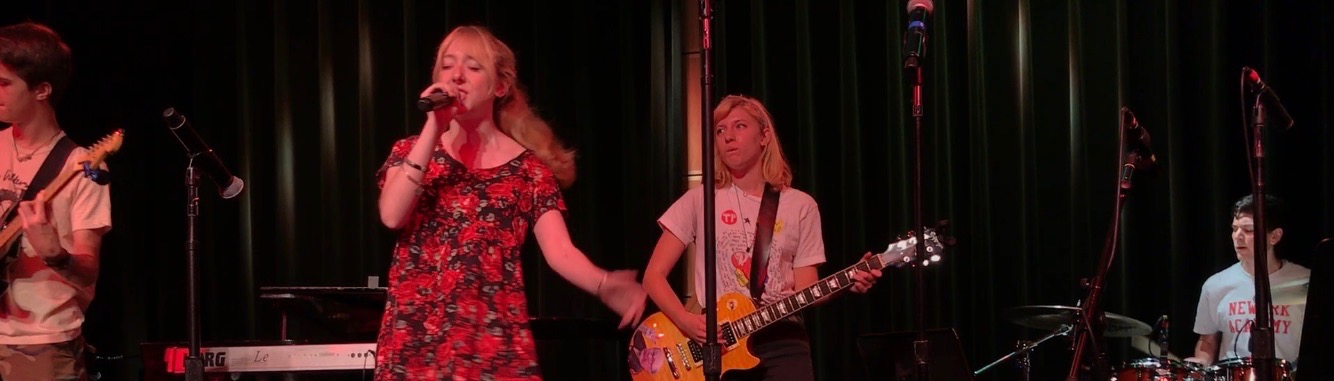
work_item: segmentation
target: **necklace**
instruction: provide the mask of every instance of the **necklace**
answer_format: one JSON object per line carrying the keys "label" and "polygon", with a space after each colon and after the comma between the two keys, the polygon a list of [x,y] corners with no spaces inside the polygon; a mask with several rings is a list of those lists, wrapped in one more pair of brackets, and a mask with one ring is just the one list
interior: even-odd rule
{"label": "necklace", "polygon": [[[751,222],[750,218],[746,217],[743,211],[743,207],[741,204],[738,189],[738,187],[733,183],[732,190],[738,213],[742,217],[743,223],[743,231],[747,231],[751,230],[750,226]],[[746,252],[753,255],[752,251],[754,245],[753,240],[747,240],[747,245]],[[758,234],[757,230],[754,234]]]}
{"label": "necklace", "polygon": [[55,140],[55,138],[61,135],[58,131],[50,138],[44,143],[36,148],[31,152],[27,154],[21,154],[17,145],[16,139],[12,139],[11,141],[13,145],[16,160],[21,163],[31,160],[36,153],[46,147],[50,142]]}

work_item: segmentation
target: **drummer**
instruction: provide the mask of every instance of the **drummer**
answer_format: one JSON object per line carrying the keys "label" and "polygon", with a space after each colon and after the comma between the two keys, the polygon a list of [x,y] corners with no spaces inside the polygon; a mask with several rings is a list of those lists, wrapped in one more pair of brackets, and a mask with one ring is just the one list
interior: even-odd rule
{"label": "drummer", "polygon": [[[1222,359],[1251,357],[1250,338],[1255,316],[1253,268],[1254,262],[1253,215],[1254,205],[1252,196],[1248,195],[1235,204],[1232,213],[1231,236],[1238,262],[1212,276],[1203,284],[1193,331],[1200,335],[1193,356],[1184,360],[1209,366]],[[1294,290],[1289,285],[1299,285],[1297,290],[1304,292],[1310,278],[1310,270],[1300,265],[1278,259],[1275,253],[1275,245],[1283,238],[1284,212],[1282,203],[1278,198],[1266,195],[1264,207],[1265,228],[1268,232],[1265,242],[1267,246],[1266,255],[1271,288],[1273,317],[1272,323],[1275,345],[1275,357],[1293,364],[1297,361],[1305,309],[1305,292],[1300,293],[1301,298],[1279,298],[1280,290]]]}

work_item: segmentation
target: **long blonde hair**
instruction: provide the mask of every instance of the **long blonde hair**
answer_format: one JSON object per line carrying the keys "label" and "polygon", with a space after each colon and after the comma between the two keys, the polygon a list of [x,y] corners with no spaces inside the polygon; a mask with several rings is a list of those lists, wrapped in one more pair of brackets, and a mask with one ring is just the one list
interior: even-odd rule
{"label": "long blonde hair", "polygon": [[563,189],[569,187],[575,180],[574,151],[567,148],[553,133],[548,123],[542,119],[530,105],[525,90],[518,84],[515,55],[511,49],[482,26],[460,26],[451,31],[440,44],[437,52],[435,65],[432,69],[432,79],[436,82],[446,49],[456,41],[482,49],[470,53],[494,73],[497,89],[506,88],[506,92],[495,100],[494,118],[500,130],[524,147],[533,151],[553,173]]}
{"label": "long blonde hair", "polygon": [[[761,173],[766,183],[774,186],[781,190],[791,185],[793,175],[783,153],[779,139],[774,129],[772,117],[765,107],[756,99],[742,95],[729,95],[719,102],[712,114],[712,119],[715,126],[734,110],[739,108],[757,120],[761,127],[770,137],[769,144],[763,146],[761,156]],[[716,186],[720,188],[731,185],[733,177],[723,162],[719,153],[715,152],[714,162]]]}

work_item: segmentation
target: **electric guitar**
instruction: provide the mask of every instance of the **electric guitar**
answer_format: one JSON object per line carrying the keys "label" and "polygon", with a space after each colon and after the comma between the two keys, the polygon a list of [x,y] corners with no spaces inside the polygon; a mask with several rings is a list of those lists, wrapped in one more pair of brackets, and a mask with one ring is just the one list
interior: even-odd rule
{"label": "electric guitar", "polygon": [[[917,237],[903,239],[889,245],[887,249],[821,280],[806,288],[771,304],[757,308],[750,298],[736,292],[723,294],[717,302],[717,318],[720,328],[719,342],[723,345],[721,360],[721,372],[754,368],[761,361],[749,352],[748,343],[749,336],[772,324],[797,313],[824,299],[851,287],[854,283],[852,275],[856,270],[865,271],[908,265],[926,266],[939,261],[949,239],[939,235],[932,229],[924,229],[925,256],[916,252]],[[705,358],[704,345],[688,338],[661,311],[645,319],[632,334],[629,351],[629,367],[633,381],[658,381],[705,380],[703,365]]]}
{"label": "electric guitar", "polygon": [[[67,166],[54,178],[33,201],[44,207],[49,204],[51,199],[61,191],[76,176],[85,174],[97,168],[102,164],[106,157],[119,150],[123,142],[123,129],[118,129],[102,139],[90,149],[86,155],[75,163],[75,166]],[[23,225],[19,220],[17,210],[18,206],[16,202],[11,208],[13,218],[9,221],[4,221],[5,225],[0,233],[0,253],[8,253],[23,231]]]}

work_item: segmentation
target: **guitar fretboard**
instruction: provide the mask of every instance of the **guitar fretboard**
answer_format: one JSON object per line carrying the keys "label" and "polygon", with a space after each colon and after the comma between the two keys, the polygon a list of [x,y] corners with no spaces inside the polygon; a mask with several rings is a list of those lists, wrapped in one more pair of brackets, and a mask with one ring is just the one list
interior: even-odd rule
{"label": "guitar fretboard", "polygon": [[857,271],[867,272],[885,267],[877,255],[867,259],[820,280],[808,287],[773,303],[760,307],[754,312],[737,320],[725,323],[723,329],[728,330],[727,325],[731,325],[736,337],[743,338],[748,336],[769,325],[793,315],[802,310],[813,305],[820,300],[850,287],[854,284],[853,274]]}

